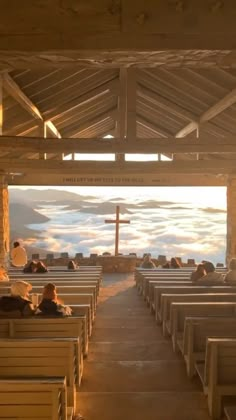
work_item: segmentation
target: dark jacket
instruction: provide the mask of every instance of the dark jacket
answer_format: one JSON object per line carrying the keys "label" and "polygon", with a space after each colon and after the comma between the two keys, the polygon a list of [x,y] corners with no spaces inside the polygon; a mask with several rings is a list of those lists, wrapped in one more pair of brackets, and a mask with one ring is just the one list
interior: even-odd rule
{"label": "dark jacket", "polygon": [[37,308],[42,312],[37,315],[59,316],[63,316],[63,313],[59,310],[61,306],[62,305],[59,305],[55,302],[49,299],[43,299]]}
{"label": "dark jacket", "polygon": [[2,296],[0,299],[0,316],[2,317],[7,316],[7,317],[11,316],[11,317],[15,316],[17,317],[26,316],[30,316],[34,314],[34,312],[31,306],[32,302],[28,300],[24,299],[19,296]]}

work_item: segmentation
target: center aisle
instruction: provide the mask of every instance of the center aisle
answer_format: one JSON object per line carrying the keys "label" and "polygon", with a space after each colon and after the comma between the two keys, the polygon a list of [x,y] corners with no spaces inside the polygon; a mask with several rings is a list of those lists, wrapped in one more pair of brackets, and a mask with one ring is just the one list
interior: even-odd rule
{"label": "center aisle", "polygon": [[161,328],[157,326],[146,305],[134,286],[133,275],[123,274],[104,275],[104,280],[100,295],[95,323],[89,347],[89,354],[84,367],[84,374],[80,390],[77,394],[77,406],[87,420],[209,420],[206,401],[199,382],[197,378],[192,381],[187,378],[184,362],[181,357],[173,353],[170,340],[164,339],[161,332]]}

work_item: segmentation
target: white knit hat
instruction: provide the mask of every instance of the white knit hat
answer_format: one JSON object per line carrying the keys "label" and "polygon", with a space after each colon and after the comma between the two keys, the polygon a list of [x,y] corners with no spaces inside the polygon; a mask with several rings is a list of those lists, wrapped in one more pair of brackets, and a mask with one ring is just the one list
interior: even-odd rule
{"label": "white knit hat", "polygon": [[32,289],[32,285],[26,282],[22,281],[17,281],[11,285],[11,295],[18,296],[25,298],[30,290]]}

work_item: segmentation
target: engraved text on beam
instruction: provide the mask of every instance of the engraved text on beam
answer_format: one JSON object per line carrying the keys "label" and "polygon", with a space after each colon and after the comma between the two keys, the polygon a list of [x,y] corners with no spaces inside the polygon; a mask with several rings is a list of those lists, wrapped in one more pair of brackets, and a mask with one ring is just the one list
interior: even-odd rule
{"label": "engraved text on beam", "polygon": [[105,220],[105,223],[115,223],[116,225],[115,245],[115,256],[118,256],[119,240],[119,224],[124,223],[128,224],[131,222],[127,220],[120,220],[119,217],[120,207],[118,206],[116,206],[116,219],[114,220]]}

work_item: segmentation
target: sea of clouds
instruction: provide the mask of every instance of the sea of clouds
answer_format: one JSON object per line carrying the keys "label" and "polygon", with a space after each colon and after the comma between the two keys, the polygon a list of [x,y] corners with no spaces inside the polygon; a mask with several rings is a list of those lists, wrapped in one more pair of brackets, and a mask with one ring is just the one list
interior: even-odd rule
{"label": "sea of clouds", "polygon": [[39,232],[39,238],[31,240],[31,245],[57,252],[67,252],[73,257],[78,251],[86,255],[93,253],[101,254],[108,251],[114,253],[115,226],[111,224],[105,224],[104,219],[115,219],[115,208],[117,204],[121,204],[121,219],[130,220],[130,224],[124,224],[120,226],[120,233],[119,252],[126,254],[134,252],[141,256],[145,252],[150,252],[154,256],[161,254],[169,257],[174,256],[182,257],[184,261],[188,258],[195,258],[196,262],[206,259],[216,262],[225,262],[226,236],[226,210],[222,208],[210,207],[190,202],[178,203],[170,201],[149,200],[121,198],[103,202],[99,196],[80,206],[78,210],[66,205],[60,206],[55,203],[41,202],[36,210],[50,218],[47,223],[27,225]]}

